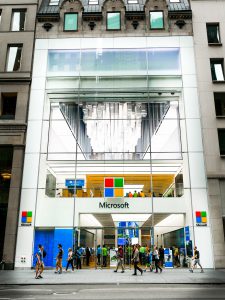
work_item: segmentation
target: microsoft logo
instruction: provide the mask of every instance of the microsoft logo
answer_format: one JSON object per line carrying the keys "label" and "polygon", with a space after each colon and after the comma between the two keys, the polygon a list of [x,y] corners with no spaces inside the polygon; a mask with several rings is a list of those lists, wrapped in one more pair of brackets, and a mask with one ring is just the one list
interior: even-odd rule
{"label": "microsoft logo", "polygon": [[206,211],[196,211],[196,225],[199,226],[206,226],[207,224],[207,215]]}
{"label": "microsoft logo", "polygon": [[104,178],[104,197],[123,197],[124,195],[124,178]]}
{"label": "microsoft logo", "polygon": [[32,221],[32,211],[22,211],[21,219],[21,223],[24,224],[31,225]]}

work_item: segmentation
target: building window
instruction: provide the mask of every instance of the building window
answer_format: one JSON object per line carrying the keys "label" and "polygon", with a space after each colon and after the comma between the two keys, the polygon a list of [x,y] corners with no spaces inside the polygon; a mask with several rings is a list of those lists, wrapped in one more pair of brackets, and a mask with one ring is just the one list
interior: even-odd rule
{"label": "building window", "polygon": [[214,99],[216,114],[217,117],[225,117],[225,93],[221,93],[223,92],[219,93],[214,93]]}
{"label": "building window", "polygon": [[59,0],[50,0],[49,3],[49,5],[53,6],[54,5],[58,5],[59,4]]}
{"label": "building window", "polygon": [[120,30],[121,28],[121,23],[120,12],[108,12],[107,15],[107,30]]}
{"label": "building window", "polygon": [[11,30],[12,31],[24,31],[25,24],[25,20],[26,12],[25,10],[13,10],[12,13]]}
{"label": "building window", "polygon": [[221,44],[219,29],[219,25],[218,23],[216,24],[206,24],[207,30],[208,43],[211,44]]}
{"label": "building window", "polygon": [[180,3],[180,0],[170,0],[170,3]]}
{"label": "building window", "polygon": [[163,13],[162,11],[151,11],[150,14],[150,29],[162,29],[164,28],[164,24]]}
{"label": "building window", "polygon": [[99,1],[97,0],[89,0],[88,4],[91,5],[98,5],[99,3]]}
{"label": "building window", "polygon": [[13,45],[9,45],[8,47],[8,51],[7,62],[6,71],[10,72],[11,71],[19,71],[20,69],[21,64],[22,48],[22,44],[15,44]]}
{"label": "building window", "polygon": [[223,59],[217,58],[219,59],[215,58],[217,59],[210,59],[211,71],[212,79],[214,82],[219,81],[224,81],[224,65],[223,67],[224,62]]}
{"label": "building window", "polygon": [[225,156],[225,129],[218,129],[218,136],[219,142],[220,154],[221,156]]}
{"label": "building window", "polygon": [[0,118],[3,119],[15,119],[16,106],[17,100],[17,94],[15,93],[2,93],[1,96],[1,109]]}
{"label": "building window", "polygon": [[128,4],[138,4],[138,0],[128,0]]}
{"label": "building window", "polygon": [[64,16],[64,31],[77,31],[78,29],[78,13],[65,13]]}

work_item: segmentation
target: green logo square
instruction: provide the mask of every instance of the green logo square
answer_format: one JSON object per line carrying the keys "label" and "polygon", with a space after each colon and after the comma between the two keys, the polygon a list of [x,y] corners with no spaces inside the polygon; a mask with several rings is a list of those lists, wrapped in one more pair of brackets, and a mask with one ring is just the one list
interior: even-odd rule
{"label": "green logo square", "polygon": [[124,179],[122,178],[115,178],[114,181],[114,187],[123,187],[124,185]]}
{"label": "green logo square", "polygon": [[27,217],[32,217],[32,211],[28,211],[27,213]]}
{"label": "green logo square", "polygon": [[201,213],[201,217],[206,217],[207,216],[206,211],[202,211]]}

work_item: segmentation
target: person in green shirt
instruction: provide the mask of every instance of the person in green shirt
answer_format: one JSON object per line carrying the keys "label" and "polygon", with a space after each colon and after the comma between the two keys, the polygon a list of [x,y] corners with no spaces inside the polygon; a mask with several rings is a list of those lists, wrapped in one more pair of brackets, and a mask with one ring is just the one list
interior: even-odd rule
{"label": "person in green shirt", "polygon": [[139,250],[139,254],[140,260],[141,265],[145,265],[145,260],[146,248],[147,247],[141,246]]}
{"label": "person in green shirt", "polygon": [[135,189],[133,196],[134,197],[138,197],[138,194],[136,190]]}
{"label": "person in green shirt", "polygon": [[106,267],[107,265],[107,261],[108,251],[106,245],[103,245],[102,249],[103,263],[103,267]]}

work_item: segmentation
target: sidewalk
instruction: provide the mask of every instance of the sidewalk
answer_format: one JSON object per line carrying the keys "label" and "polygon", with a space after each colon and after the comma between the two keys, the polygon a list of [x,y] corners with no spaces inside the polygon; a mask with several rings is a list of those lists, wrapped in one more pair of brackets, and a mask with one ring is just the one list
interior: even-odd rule
{"label": "sidewalk", "polygon": [[143,277],[138,272],[138,276],[132,276],[134,270],[126,270],[125,273],[114,273],[113,270],[89,270],[79,270],[64,272],[61,274],[54,274],[54,270],[46,270],[43,275],[44,279],[35,279],[35,274],[34,270],[24,270],[4,271],[0,271],[0,285],[31,285],[42,284],[46,285],[65,284],[127,284],[197,284],[225,284],[225,269],[221,270],[207,270],[203,273],[200,273],[200,269],[195,270],[195,272],[191,273],[186,269],[164,269],[162,273],[155,274],[148,271],[143,273]]}

